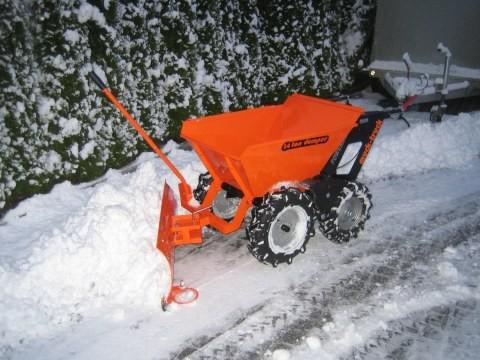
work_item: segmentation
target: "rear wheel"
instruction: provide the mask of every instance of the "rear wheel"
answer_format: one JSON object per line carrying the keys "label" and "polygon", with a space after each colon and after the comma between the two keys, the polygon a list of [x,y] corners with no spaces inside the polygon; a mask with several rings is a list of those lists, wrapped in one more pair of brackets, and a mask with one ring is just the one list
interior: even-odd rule
{"label": "rear wheel", "polygon": [[319,227],[323,235],[328,239],[334,242],[339,243],[347,242],[352,238],[356,238],[360,230],[364,228],[365,223],[370,217],[370,210],[372,206],[371,195],[368,189],[365,185],[355,182],[348,182],[344,186],[333,200],[331,208],[327,211],[320,213],[318,217],[319,221]]}
{"label": "rear wheel", "polygon": [[276,266],[280,263],[291,263],[293,258],[301,252],[305,252],[305,247],[310,237],[314,235],[314,206],[311,197],[305,193],[293,188],[289,188],[284,190],[266,195],[260,204],[252,209],[252,217],[250,223],[247,227],[247,236],[249,240],[248,249],[259,261]]}

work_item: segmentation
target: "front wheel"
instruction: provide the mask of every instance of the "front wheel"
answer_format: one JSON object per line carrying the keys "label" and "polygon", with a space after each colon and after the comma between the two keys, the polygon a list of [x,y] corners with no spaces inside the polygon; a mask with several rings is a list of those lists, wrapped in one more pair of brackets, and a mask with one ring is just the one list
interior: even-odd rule
{"label": "front wheel", "polygon": [[348,242],[351,238],[355,238],[364,227],[365,223],[370,217],[370,210],[372,206],[371,195],[367,187],[361,183],[355,182],[347,182],[332,201],[332,205],[330,209],[319,214],[319,227],[323,235],[328,239],[334,242],[339,243]]}
{"label": "front wheel", "polygon": [[246,230],[249,241],[248,248],[251,253],[261,262],[276,266],[280,263],[286,262],[290,264],[293,258],[301,252],[305,252],[305,247],[310,237],[314,235],[314,207],[312,199],[309,195],[294,188],[290,188],[266,195],[259,206],[255,206],[252,210],[252,218]]}

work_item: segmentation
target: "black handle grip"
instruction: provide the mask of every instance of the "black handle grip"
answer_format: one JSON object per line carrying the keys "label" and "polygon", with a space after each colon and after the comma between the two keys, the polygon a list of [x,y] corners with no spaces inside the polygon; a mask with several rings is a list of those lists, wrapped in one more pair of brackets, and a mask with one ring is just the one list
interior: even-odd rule
{"label": "black handle grip", "polygon": [[107,88],[107,86],[99,76],[93,71],[92,70],[89,74],[90,78],[95,82],[98,87],[102,90],[106,88]]}

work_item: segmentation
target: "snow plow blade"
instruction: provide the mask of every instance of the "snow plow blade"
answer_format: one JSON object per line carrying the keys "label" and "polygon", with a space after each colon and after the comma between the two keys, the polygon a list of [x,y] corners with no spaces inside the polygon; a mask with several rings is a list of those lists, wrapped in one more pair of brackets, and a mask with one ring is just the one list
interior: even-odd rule
{"label": "snow plow blade", "polygon": [[191,288],[185,288],[182,281],[178,285],[174,285],[174,269],[175,247],[179,245],[194,244],[200,244],[202,241],[202,236],[201,227],[209,221],[208,214],[202,215],[202,213],[187,215],[176,215],[177,203],[174,193],[169,185],[165,182],[162,200],[160,217],[157,240],[157,248],[166,258],[169,264],[172,280],[171,282],[172,286],[168,293],[162,301],[162,307],[165,309],[167,305],[173,302],[180,304],[186,304],[194,302],[198,297],[198,290]]}
{"label": "snow plow blade", "polygon": [[173,220],[176,210],[176,201],[173,192],[168,184],[165,183],[162,199],[157,241],[157,247],[163,254],[166,258],[170,266],[173,281],[173,272],[174,254],[175,244],[174,235],[171,231]]}

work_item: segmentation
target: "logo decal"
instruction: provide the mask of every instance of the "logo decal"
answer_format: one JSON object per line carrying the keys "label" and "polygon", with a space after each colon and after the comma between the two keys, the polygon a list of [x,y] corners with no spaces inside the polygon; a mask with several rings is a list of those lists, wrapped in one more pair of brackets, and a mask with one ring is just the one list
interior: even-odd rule
{"label": "logo decal", "polygon": [[373,144],[374,141],[378,134],[383,123],[383,121],[381,120],[376,120],[375,127],[370,135],[368,139],[368,143],[366,144],[365,145],[364,150],[359,160],[359,164],[363,165]]}
{"label": "logo decal", "polygon": [[319,136],[321,137],[316,137],[305,139],[292,141],[288,141],[283,144],[281,149],[284,151],[292,150],[304,147],[322,144],[326,143],[329,139],[329,137],[327,136]]}

